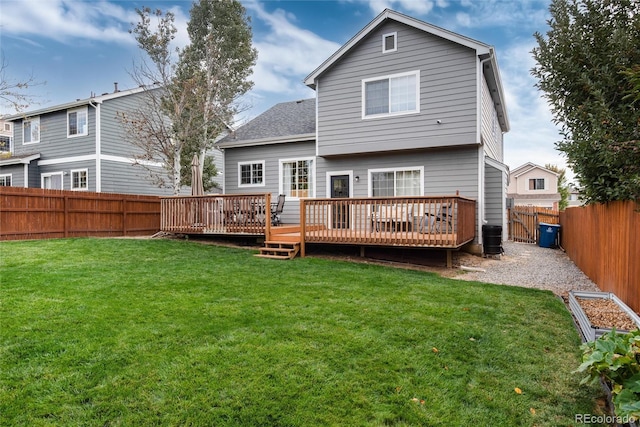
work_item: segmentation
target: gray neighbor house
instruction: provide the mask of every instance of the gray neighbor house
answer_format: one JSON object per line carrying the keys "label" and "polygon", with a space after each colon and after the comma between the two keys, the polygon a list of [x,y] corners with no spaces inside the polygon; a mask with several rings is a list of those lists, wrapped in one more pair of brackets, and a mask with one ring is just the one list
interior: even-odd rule
{"label": "gray neighbor house", "polygon": [[501,225],[506,235],[506,194],[509,172],[503,161],[503,135],[510,129],[494,47],[388,9],[379,15],[336,52],[305,78],[304,83],[316,91],[316,98],[282,103],[273,107],[219,141],[216,146],[223,152],[224,172],[224,194],[260,193],[285,194],[286,201],[282,219],[285,223],[299,223],[300,201],[304,198],[321,198],[459,195],[476,200],[476,244],[482,244],[482,224]]}
{"label": "gray neighbor house", "polygon": [[[0,185],[19,187],[131,194],[164,195],[172,194],[172,189],[158,187],[149,180],[147,169],[134,164],[134,154],[137,149],[125,138],[123,126],[117,114],[134,110],[145,101],[145,91],[143,87],[126,90],[118,90],[116,85],[114,92],[14,115],[3,119],[8,128],[12,128],[12,135],[3,139],[0,157]],[[161,172],[163,164],[156,162],[146,165]],[[221,154],[217,158],[221,169]]]}

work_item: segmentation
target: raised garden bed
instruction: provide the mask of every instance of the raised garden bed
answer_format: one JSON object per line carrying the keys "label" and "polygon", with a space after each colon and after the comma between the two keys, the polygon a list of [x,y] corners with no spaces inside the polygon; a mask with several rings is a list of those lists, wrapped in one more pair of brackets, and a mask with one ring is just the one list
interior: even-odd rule
{"label": "raised garden bed", "polygon": [[640,328],[640,317],[613,293],[606,292],[569,291],[569,307],[577,321],[580,332],[584,341],[593,341],[614,328],[621,333]]}

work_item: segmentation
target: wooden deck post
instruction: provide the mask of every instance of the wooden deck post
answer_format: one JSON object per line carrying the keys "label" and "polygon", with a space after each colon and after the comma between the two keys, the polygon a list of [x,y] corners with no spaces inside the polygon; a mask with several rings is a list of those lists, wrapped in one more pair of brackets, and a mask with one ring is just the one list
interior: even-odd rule
{"label": "wooden deck post", "polygon": [[300,202],[300,218],[299,216],[300,222],[300,258],[305,257],[305,245],[306,223],[306,210],[305,199],[301,199]]}

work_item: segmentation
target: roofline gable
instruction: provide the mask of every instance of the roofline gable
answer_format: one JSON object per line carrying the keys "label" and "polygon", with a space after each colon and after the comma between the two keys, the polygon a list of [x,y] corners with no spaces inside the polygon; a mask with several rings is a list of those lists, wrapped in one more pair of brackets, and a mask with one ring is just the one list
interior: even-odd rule
{"label": "roofline gable", "polygon": [[511,175],[516,178],[535,169],[539,169],[543,171],[554,175],[559,177],[559,174],[553,171],[539,165],[535,164],[531,162],[528,162],[514,169],[511,173]]}
{"label": "roofline gable", "polygon": [[315,80],[328,69],[358,43],[372,32],[387,19],[391,19],[423,31],[470,48],[476,51],[478,55],[492,54],[492,47],[481,42],[436,26],[406,15],[400,13],[390,9],[386,9],[381,13],[344,45],[304,79],[304,83],[315,90]]}
{"label": "roofline gable", "polygon": [[102,102],[142,92],[149,89],[148,87],[140,87],[120,91],[78,100],[62,104],[60,104],[36,110],[16,114],[5,117],[3,120],[8,121],[13,121],[37,116],[54,112],[66,110],[86,105],[90,105],[92,103],[102,103]]}

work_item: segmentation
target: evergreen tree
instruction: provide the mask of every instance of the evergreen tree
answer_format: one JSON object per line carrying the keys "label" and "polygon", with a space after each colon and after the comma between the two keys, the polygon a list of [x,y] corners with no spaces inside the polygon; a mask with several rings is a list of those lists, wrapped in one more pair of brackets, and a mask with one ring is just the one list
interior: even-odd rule
{"label": "evergreen tree", "polygon": [[551,17],[546,37],[539,33],[534,34],[539,45],[532,52],[537,64],[531,71],[538,80],[537,87],[543,91],[551,106],[555,124],[560,125],[563,140],[557,143],[557,148],[564,153],[581,186],[586,202],[635,199],[640,197],[640,114],[638,68],[640,61],[640,0],[552,0],[550,7]]}

